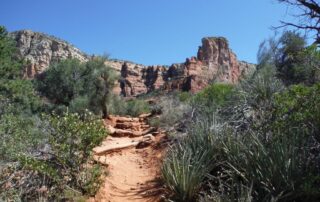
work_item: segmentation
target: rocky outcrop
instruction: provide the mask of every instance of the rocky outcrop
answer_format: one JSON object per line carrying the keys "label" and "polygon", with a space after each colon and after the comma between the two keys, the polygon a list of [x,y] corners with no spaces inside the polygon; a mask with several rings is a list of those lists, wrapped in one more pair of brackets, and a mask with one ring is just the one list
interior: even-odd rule
{"label": "rocky outcrop", "polygon": [[81,51],[65,41],[52,36],[49,36],[45,34],[28,30],[23,30],[10,33],[10,36],[14,38],[17,43],[19,57],[24,58],[28,63],[28,64],[25,70],[25,75],[30,78],[42,72],[53,62],[68,58],[76,58],[83,62],[88,60],[88,57]]}
{"label": "rocky outcrop", "polygon": [[226,39],[221,37],[216,38],[212,37],[202,38],[202,46],[199,47],[197,57],[187,58],[185,62],[174,64],[169,67],[161,66],[150,66],[136,65],[132,63],[117,61],[117,67],[112,63],[107,64],[118,70],[121,74],[118,90],[123,96],[133,96],[159,89],[170,91],[177,90],[189,91],[196,92],[202,89],[212,82],[236,83],[243,77],[255,69],[255,65],[240,61],[238,61],[236,55],[231,50]]}
{"label": "rocky outcrop", "polygon": [[[113,92],[127,97],[131,97],[150,92],[157,89],[169,91],[178,90],[197,92],[205,87],[212,82],[237,83],[243,77],[255,69],[255,65],[240,61],[238,61],[236,56],[229,47],[228,41],[222,37],[207,37],[202,39],[202,44],[199,48],[196,57],[187,58],[184,63],[173,64],[170,66],[146,66],[126,61],[114,60],[110,60],[106,61],[106,65],[111,67],[119,74],[120,78],[115,87]],[[53,62],[68,58],[76,58],[83,62],[88,61],[89,57],[78,49],[64,41],[48,35],[28,30],[24,30],[10,33],[10,35],[16,40],[20,57],[28,61],[25,73],[27,77],[31,78],[45,70]]]}

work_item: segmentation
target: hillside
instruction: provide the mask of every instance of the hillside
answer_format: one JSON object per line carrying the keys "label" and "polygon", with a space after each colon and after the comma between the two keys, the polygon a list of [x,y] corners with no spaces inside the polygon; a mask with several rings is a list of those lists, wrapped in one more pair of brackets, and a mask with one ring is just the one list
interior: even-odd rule
{"label": "hillside", "polygon": [[[230,48],[227,39],[220,37],[206,37],[202,39],[202,44],[199,48],[196,57],[187,58],[185,62],[173,64],[169,67],[161,65],[147,66],[130,62],[115,60],[108,60],[106,64],[114,69],[121,76],[114,89],[114,92],[129,97],[147,93],[157,89],[167,90],[165,91],[179,90],[197,92],[205,87],[212,81],[236,84],[244,76],[255,69],[255,65],[240,61],[237,58]],[[49,35],[28,30],[21,30],[9,34],[16,40],[19,53],[19,57],[23,58],[29,62],[26,68],[25,75],[30,78],[42,73],[53,63],[68,58],[76,58],[85,63],[91,57],[65,41]]]}
{"label": "hillside", "polygon": [[[196,1],[192,0],[176,1],[132,1],[122,2],[118,0],[102,1],[30,1],[4,0],[0,16],[0,202],[203,202],[320,202],[320,0],[236,1]],[[90,55],[67,41],[45,33],[28,30],[9,32],[23,27],[54,33],[78,44],[85,50],[101,52],[107,49],[124,60],[112,59],[104,55]],[[258,64],[252,64],[238,59],[245,58]],[[138,60],[148,65],[134,63]],[[152,61],[162,61],[155,66]],[[194,54],[189,52],[194,45]]]}

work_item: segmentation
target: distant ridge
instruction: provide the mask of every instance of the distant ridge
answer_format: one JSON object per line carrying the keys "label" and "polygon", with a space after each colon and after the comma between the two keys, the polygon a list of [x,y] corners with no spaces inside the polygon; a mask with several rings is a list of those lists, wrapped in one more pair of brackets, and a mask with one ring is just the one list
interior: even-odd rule
{"label": "distant ridge", "polygon": [[[238,61],[236,56],[230,48],[227,39],[223,37],[206,37],[202,39],[202,44],[198,49],[197,55],[186,59],[184,63],[175,63],[170,66],[164,65],[159,65],[147,66],[124,60],[111,59],[106,61],[106,65],[110,66],[118,73],[120,78],[114,90],[114,92],[123,96],[131,97],[150,92],[157,89],[166,91],[179,90],[196,92],[202,89],[212,82],[236,83],[247,74],[255,70],[255,65],[242,61]],[[69,58],[76,58],[83,62],[88,61],[90,57],[79,49],[66,41],[46,34],[29,30],[21,30],[10,33],[10,36],[16,40],[19,51],[18,56],[30,62],[25,71],[26,77],[32,78],[36,75],[41,73],[47,69],[51,63]]]}

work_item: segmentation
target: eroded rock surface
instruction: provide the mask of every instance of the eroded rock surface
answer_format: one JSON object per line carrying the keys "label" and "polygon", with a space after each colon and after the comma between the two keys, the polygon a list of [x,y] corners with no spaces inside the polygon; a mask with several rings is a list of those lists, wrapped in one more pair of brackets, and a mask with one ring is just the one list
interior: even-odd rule
{"label": "eroded rock surface", "polygon": [[67,42],[52,36],[49,36],[45,34],[28,30],[23,30],[19,31],[13,32],[9,34],[14,38],[17,43],[18,51],[19,49],[18,55],[28,61],[28,65],[26,69],[25,73],[27,77],[31,78],[38,74],[42,72],[53,62],[68,58],[76,58],[83,62],[88,61],[88,56],[72,45]]}
{"label": "eroded rock surface", "polygon": [[238,61],[236,56],[229,47],[227,40],[222,37],[207,37],[202,39],[202,46],[200,46],[196,57],[187,58],[184,63],[173,64],[169,67],[163,66],[150,66],[136,65],[133,63],[124,62],[117,61],[117,64],[110,62],[107,64],[121,72],[121,78],[119,82],[118,91],[124,96],[134,96],[152,91],[158,89],[170,91],[175,90],[179,90],[196,92],[202,89],[212,82],[221,82],[234,84],[235,83],[255,69],[255,65],[241,61]]}
{"label": "eroded rock surface", "polygon": [[[247,63],[242,61],[238,61],[236,56],[229,47],[228,41],[222,37],[206,37],[202,39],[202,44],[198,50],[197,55],[186,59],[185,63],[177,63],[170,66],[146,66],[125,61],[115,60],[107,60],[106,65],[111,67],[119,74],[120,78],[113,91],[117,94],[127,97],[131,97],[150,92],[157,89],[168,91],[179,90],[196,92],[202,89],[212,82],[236,83],[242,78],[255,69],[255,65]],[[83,62],[87,61],[90,57],[85,54],[75,47],[64,41],[48,35],[28,30],[24,30],[11,33],[11,35],[17,42],[17,46],[19,50],[19,56],[30,62],[26,68],[26,76],[31,78],[45,70],[53,62],[68,58],[76,58]]]}

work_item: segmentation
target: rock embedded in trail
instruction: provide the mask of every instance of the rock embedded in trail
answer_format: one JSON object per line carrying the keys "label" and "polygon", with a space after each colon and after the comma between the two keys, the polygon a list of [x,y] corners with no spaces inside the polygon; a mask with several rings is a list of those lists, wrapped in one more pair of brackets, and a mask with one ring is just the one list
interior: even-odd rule
{"label": "rock embedded in trail", "polygon": [[129,142],[123,142],[125,143],[111,145],[101,146],[94,148],[93,151],[95,155],[99,155],[108,153],[123,149],[129,148],[130,147],[134,147],[138,145],[140,143],[136,141],[132,142],[128,141]]}
{"label": "rock embedded in trail", "polygon": [[147,134],[146,136],[145,134],[136,146],[136,148],[139,148],[140,149],[148,146],[155,142],[156,138],[151,134]]}

